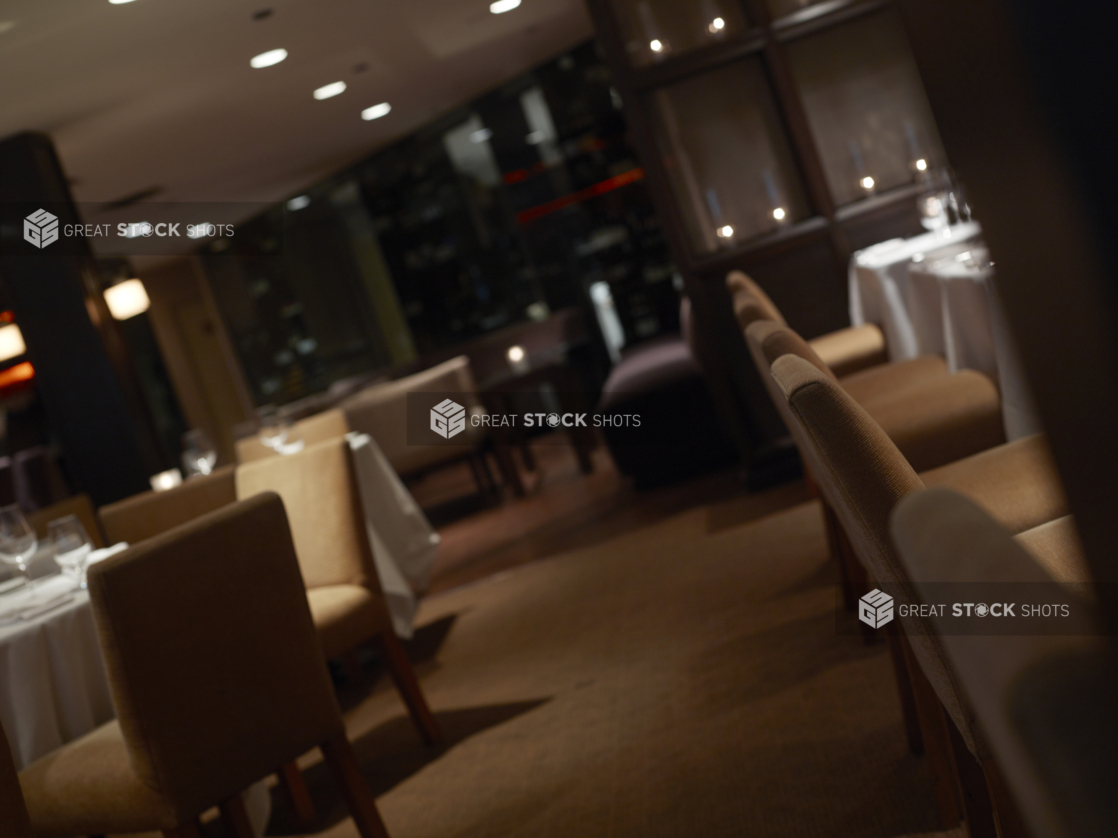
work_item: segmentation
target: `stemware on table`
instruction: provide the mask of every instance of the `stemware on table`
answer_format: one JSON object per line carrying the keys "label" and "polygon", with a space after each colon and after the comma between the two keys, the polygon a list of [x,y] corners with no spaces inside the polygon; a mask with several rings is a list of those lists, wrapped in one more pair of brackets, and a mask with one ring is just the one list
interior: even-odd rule
{"label": "stemware on table", "polygon": [[17,503],[0,508],[0,561],[10,566],[16,566],[29,585],[33,584],[28,573],[28,562],[35,552],[38,545],[37,535],[27,520]]}
{"label": "stemware on table", "polygon": [[85,571],[92,548],[92,542],[77,516],[71,514],[50,522],[48,526],[49,538],[56,562],[63,571],[72,578],[77,586],[83,589],[87,587]]}
{"label": "stemware on table", "polygon": [[205,431],[201,429],[192,429],[182,436],[183,445],[182,462],[185,475],[188,479],[197,475],[207,475],[211,473],[217,461],[217,454],[216,447]]}

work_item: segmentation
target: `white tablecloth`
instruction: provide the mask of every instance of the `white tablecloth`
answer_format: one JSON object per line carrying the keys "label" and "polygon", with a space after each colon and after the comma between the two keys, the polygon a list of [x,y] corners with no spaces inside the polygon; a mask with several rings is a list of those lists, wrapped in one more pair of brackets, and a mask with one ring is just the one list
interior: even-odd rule
{"label": "white tablecloth", "polygon": [[355,470],[373,556],[396,634],[405,639],[413,635],[413,621],[417,605],[415,591],[424,591],[428,585],[430,573],[436,558],[440,538],[373,439],[367,434],[352,432],[347,437],[354,460]]}
{"label": "white tablecloth", "polygon": [[[969,222],[907,239],[893,239],[855,253],[851,260],[848,277],[850,316],[852,325],[857,326],[868,322],[876,324],[882,329],[891,361],[906,360],[922,354],[938,354],[943,348],[927,342],[929,330],[933,338],[937,330],[926,323],[913,320],[908,266],[914,260],[931,260],[965,250],[968,242],[978,238],[982,230],[977,223]],[[920,312],[927,310],[927,306],[916,306],[915,311]]]}
{"label": "white tablecloth", "polygon": [[[0,626],[0,720],[6,732],[17,771],[40,757],[112,720],[115,715],[87,593],[79,590],[71,591],[72,583],[58,575],[42,579],[34,594],[38,600],[49,600],[53,594],[66,594],[71,598],[56,608],[33,618]],[[262,835],[270,814],[271,800],[266,781],[251,787],[245,795],[249,816],[257,835]],[[55,569],[49,550],[40,550],[29,565],[32,576]],[[24,595],[17,592],[0,596],[0,612],[5,599]]]}
{"label": "white tablecloth", "polygon": [[[998,382],[1007,439],[1011,440],[1037,433],[1042,430],[1029,387],[998,296],[994,268],[989,263],[983,248],[975,247],[949,258],[910,264],[910,295],[909,302],[912,321],[938,325],[938,340],[951,372],[970,368],[982,372]],[[921,354],[932,351],[928,342]]]}
{"label": "white tablecloth", "polygon": [[[24,767],[43,755],[111,720],[115,716],[98,644],[87,594],[77,590],[69,602],[28,622],[23,621],[0,627],[0,720],[7,734],[17,769]],[[65,579],[53,579],[39,584],[61,590],[69,587]]]}

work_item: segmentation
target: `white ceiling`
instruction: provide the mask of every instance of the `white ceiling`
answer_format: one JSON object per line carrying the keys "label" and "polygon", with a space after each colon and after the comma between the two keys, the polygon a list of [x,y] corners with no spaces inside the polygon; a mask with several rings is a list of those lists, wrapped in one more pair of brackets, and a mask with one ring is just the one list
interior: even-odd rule
{"label": "white ceiling", "polygon": [[[582,0],[524,0],[519,8],[498,16],[488,12],[489,0],[140,0],[116,6],[107,0],[0,0],[0,137],[31,129],[52,135],[77,201],[103,204],[157,185],[164,189],[153,201],[276,203],[488,89],[548,59],[593,34]],[[289,58],[271,68],[251,69],[250,57],[282,46]],[[314,89],[339,79],[349,86],[343,94],[322,102],[312,99]],[[388,100],[393,112],[376,121],[361,120],[361,110]],[[253,14],[269,7],[274,13],[257,21]]]}

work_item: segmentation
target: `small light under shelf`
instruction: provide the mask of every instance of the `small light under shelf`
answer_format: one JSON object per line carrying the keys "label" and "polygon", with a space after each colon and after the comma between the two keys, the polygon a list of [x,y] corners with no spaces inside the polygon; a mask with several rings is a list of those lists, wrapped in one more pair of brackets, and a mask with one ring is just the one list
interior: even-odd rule
{"label": "small light under shelf", "polygon": [[734,234],[734,228],[729,225],[725,225],[718,228],[716,232],[719,237],[726,239],[732,238]]}

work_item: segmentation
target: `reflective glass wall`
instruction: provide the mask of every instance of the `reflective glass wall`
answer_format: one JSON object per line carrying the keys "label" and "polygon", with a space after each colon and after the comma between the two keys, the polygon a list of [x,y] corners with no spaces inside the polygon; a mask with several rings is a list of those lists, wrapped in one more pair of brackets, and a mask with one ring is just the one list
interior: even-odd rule
{"label": "reflective glass wall", "polygon": [[583,307],[593,322],[595,301],[607,300],[620,321],[621,340],[628,345],[678,329],[678,294],[675,272],[629,139],[620,99],[594,43],[587,43],[451,113],[386,149],[240,227],[235,238],[212,241],[202,252],[208,278],[258,404],[285,403],[323,390],[342,378],[408,363],[509,326],[547,318],[561,309]]}

